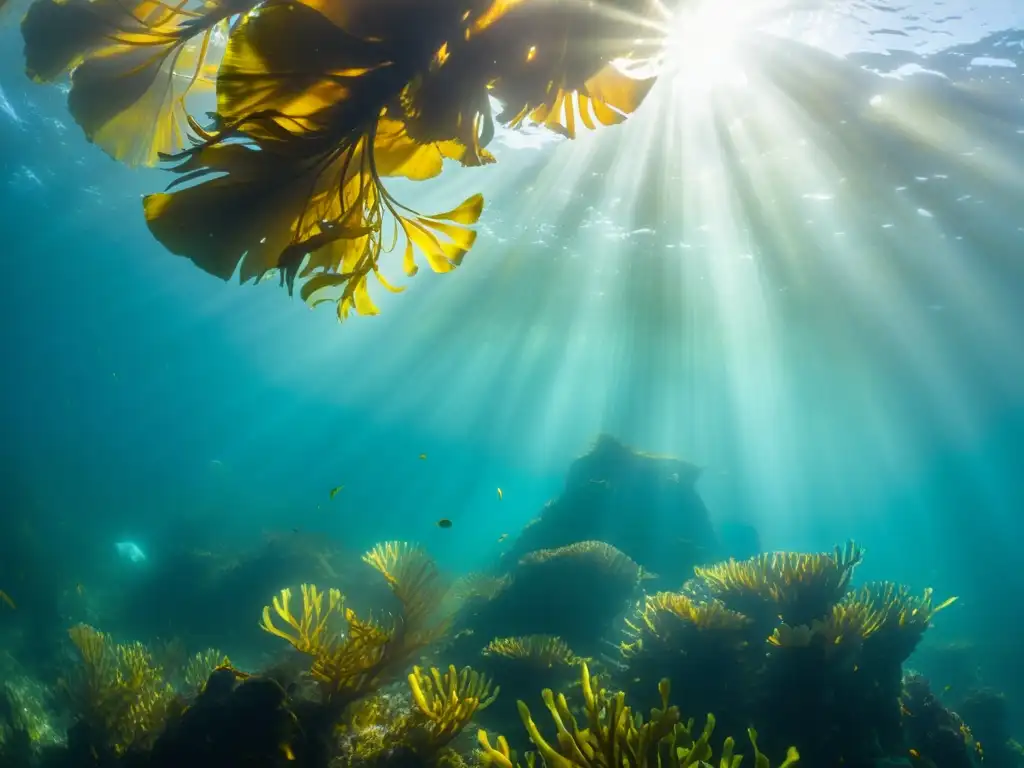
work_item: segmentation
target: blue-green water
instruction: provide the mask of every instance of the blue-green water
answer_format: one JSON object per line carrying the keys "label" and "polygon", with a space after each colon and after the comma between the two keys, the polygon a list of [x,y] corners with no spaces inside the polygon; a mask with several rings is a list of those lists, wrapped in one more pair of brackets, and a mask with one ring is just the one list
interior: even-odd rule
{"label": "blue-green water", "polygon": [[[255,286],[222,283],[160,248],[145,228],[139,197],[165,186],[164,171],[125,169],[87,142],[67,112],[60,87],[36,85],[24,78],[17,26],[0,28],[0,220],[2,376],[0,380],[0,539],[17,540],[18,557],[0,561],[0,586],[18,608],[0,612],[0,636],[24,634],[38,589],[104,595],[88,608],[94,622],[148,569],[177,547],[242,550],[273,536],[311,536],[357,553],[390,538],[419,542],[449,571],[487,570],[562,487],[569,464],[605,432],[641,450],[677,456],[705,468],[696,486],[727,552],[733,532],[754,527],[762,550],[820,551],[852,538],[869,552],[857,578],[891,579],[960,598],[938,621],[929,642],[971,644],[985,683],[1006,692],[1019,719],[1024,709],[1024,670],[1019,651],[1024,580],[1019,567],[1024,503],[1024,360],[1019,331],[1024,321],[1024,159],[1024,16],[1008,2],[955,10],[919,1],[901,10],[839,6],[801,20],[798,30],[816,47],[744,37],[736,57],[702,64],[729,77],[699,78],[668,76],[627,123],[567,142],[540,133],[498,136],[494,168],[446,171],[442,179],[398,188],[413,204],[444,211],[475,190],[487,197],[479,242],[458,271],[407,278],[402,295],[377,295],[382,315],[337,322],[330,308],[311,312],[271,281]],[[147,560],[129,564],[114,545],[130,540]],[[82,607],[60,602],[70,622],[82,620]]]}

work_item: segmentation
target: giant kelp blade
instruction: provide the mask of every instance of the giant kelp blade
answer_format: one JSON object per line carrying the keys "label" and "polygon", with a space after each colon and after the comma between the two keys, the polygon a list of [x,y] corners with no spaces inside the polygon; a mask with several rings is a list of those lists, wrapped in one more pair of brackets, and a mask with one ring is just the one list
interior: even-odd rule
{"label": "giant kelp blade", "polygon": [[183,117],[176,94],[171,46],[162,49],[151,46],[125,46],[107,55],[88,59],[74,71],[68,101],[70,111],[89,139],[100,146],[114,158],[132,165],[152,165],[158,162],[160,154],[180,151],[184,145]]}
{"label": "giant kelp blade", "polygon": [[458,224],[467,225],[475,224],[479,219],[482,213],[484,204],[484,199],[483,195],[478,193],[471,196],[464,201],[456,208],[446,212],[437,214],[432,214],[429,218],[451,221]]}
{"label": "giant kelp blade", "polygon": [[609,64],[586,82],[583,91],[595,104],[599,103],[613,108],[624,115],[629,115],[637,110],[649,93],[657,78],[653,77],[638,78],[621,71],[615,64]]}
{"label": "giant kelp blade", "polygon": [[110,44],[109,38],[117,33],[116,18],[124,12],[110,0],[96,0],[92,3],[85,0],[35,0],[28,9],[21,26],[27,75],[36,81],[51,81],[73,68],[87,56]]}
{"label": "giant kelp blade", "polygon": [[329,178],[336,169],[329,164],[296,165],[291,159],[238,144],[207,146],[181,167],[183,171],[195,173],[194,165],[214,177],[177,191],[147,196],[144,201],[146,220],[152,233],[171,252],[188,258],[207,272],[227,280],[238,270],[244,282],[279,266],[279,260],[288,247],[315,234],[313,222],[321,220],[317,206],[321,173]]}
{"label": "giant kelp blade", "polygon": [[279,140],[302,134],[328,131],[339,137],[366,126],[378,114],[384,101],[393,94],[387,89],[394,76],[388,71],[390,63],[379,44],[349,35],[311,7],[298,3],[271,2],[243,20],[231,33],[217,80],[218,113],[222,122],[258,139]]}
{"label": "giant kelp blade", "polygon": [[422,144],[410,138],[405,126],[400,120],[380,119],[376,130],[373,148],[376,172],[380,176],[398,176],[416,180],[425,180],[437,176],[442,171],[444,155],[440,147],[433,144]]}

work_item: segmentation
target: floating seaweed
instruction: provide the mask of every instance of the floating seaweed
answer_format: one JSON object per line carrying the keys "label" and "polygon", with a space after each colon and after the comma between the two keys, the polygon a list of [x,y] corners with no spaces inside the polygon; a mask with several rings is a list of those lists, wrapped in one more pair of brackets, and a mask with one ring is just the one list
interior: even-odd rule
{"label": "floating seaweed", "polygon": [[[381,255],[401,247],[400,267],[408,277],[418,272],[417,254],[437,273],[454,270],[474,244],[484,198],[476,193],[448,212],[425,215],[399,202],[382,183],[389,176],[421,181],[438,176],[446,159],[472,168],[496,161],[486,147],[498,122],[513,129],[530,120],[572,139],[579,129],[618,124],[639,107],[654,83],[654,75],[635,76],[621,61],[650,57],[657,49],[659,5],[648,0],[620,0],[605,7],[534,0],[439,0],[417,4],[355,0],[192,0],[170,5],[154,0],[34,0],[22,25],[27,73],[36,81],[49,82],[70,73],[69,110],[89,139],[128,165],[153,165],[165,160],[178,177],[165,192],[146,196],[143,208],[150,231],[167,249],[226,281],[237,273],[244,282],[277,274],[290,293],[298,279],[305,302],[336,304],[338,317],[379,312],[369,292],[370,277],[391,292],[403,291],[381,273]],[[205,126],[190,112],[189,101],[202,91],[212,92],[216,107]],[[494,115],[492,98],[503,106]]]}

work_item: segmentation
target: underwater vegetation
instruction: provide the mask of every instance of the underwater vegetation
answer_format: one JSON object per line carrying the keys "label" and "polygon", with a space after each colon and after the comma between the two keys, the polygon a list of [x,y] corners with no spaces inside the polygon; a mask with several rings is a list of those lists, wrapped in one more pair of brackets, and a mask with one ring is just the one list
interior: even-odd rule
{"label": "underwater vegetation", "polygon": [[[889,582],[854,583],[865,550],[852,542],[825,552],[776,552],[697,566],[677,589],[656,589],[642,550],[636,559],[584,528],[579,540],[522,552],[512,568],[504,557],[491,572],[449,578],[420,545],[385,541],[362,555],[360,567],[373,580],[346,579],[345,589],[306,582],[267,593],[245,623],[284,653],[239,667],[235,645],[196,649],[118,640],[88,624],[75,624],[66,635],[67,658],[49,696],[24,683],[24,673],[4,667],[6,699],[0,703],[0,766],[88,768],[92,766],[287,766],[325,768],[465,766],[579,768],[712,765],[727,766],[924,766],[935,768],[1022,767],[1021,748],[1012,738],[1003,697],[975,690],[954,713],[904,666],[935,618],[953,602]],[[623,462],[663,461],[631,454]],[[388,599],[360,599],[378,588]],[[620,476],[623,468],[609,467],[607,476]]]}
{"label": "underwater vegetation", "polygon": [[[477,193],[447,212],[423,214],[400,203],[383,183],[388,176],[420,181],[438,176],[446,159],[473,168],[496,162],[487,148],[497,123],[512,129],[531,121],[573,139],[578,129],[618,124],[641,105],[656,76],[634,74],[629,67],[658,54],[662,9],[651,0],[619,0],[601,5],[547,0],[435,0],[413,4],[391,0],[222,0],[168,4],[155,0],[33,0],[22,23],[27,75],[46,83],[70,74],[68,109],[89,140],[128,166],[166,163],[178,177],[166,191],[145,197],[143,209],[151,233],[169,250],[222,279],[260,280],[276,273],[291,292],[297,280],[308,304],[334,303],[339,317],[378,313],[369,291],[370,277],[391,292],[403,291],[381,272],[381,255],[403,248],[396,265],[409,277],[418,272],[417,255],[437,273],[456,269],[474,243],[484,198]],[[202,119],[191,112],[204,95],[216,108]]]}

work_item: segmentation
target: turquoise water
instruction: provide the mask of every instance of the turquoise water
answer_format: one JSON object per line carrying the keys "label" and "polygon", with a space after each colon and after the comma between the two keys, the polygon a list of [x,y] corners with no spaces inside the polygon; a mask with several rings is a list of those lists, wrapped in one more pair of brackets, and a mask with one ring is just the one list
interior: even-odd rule
{"label": "turquoise water", "polygon": [[[569,466],[604,432],[641,451],[677,456],[703,468],[696,486],[725,556],[739,554],[752,527],[761,550],[821,551],[853,538],[869,553],[857,577],[889,579],[959,597],[928,638],[938,646],[958,641],[973,646],[985,683],[1004,690],[1020,718],[1024,676],[1016,640],[1024,582],[1019,567],[1024,466],[1022,221],[1024,14],[1006,0],[974,7],[916,2],[899,8],[837,3],[778,21],[771,38],[752,28],[699,39],[681,22],[671,70],[627,123],[566,141],[541,130],[498,132],[493,168],[447,170],[438,180],[393,185],[412,206],[445,211],[476,190],[487,198],[478,243],[457,271],[437,276],[422,268],[399,296],[375,292],[382,314],[338,322],[329,308],[312,311],[270,281],[255,286],[221,282],[160,248],[146,229],[139,199],[170,181],[162,169],[125,169],[88,142],[68,114],[60,86],[35,85],[24,77],[17,26],[0,28],[0,232],[3,236],[0,511],[7,552],[0,561],[0,587],[19,607],[0,614],[0,630],[17,646],[34,620],[53,630],[54,616],[31,617],[37,599],[66,620],[100,622],[142,574],[182,547],[235,553],[259,548],[270,537],[299,536],[357,554],[391,538],[419,542],[452,573],[489,569],[564,485]],[[145,556],[136,563],[116,543],[134,543]]]}

